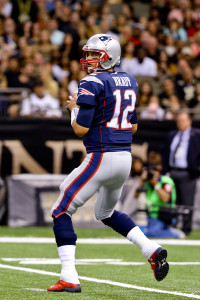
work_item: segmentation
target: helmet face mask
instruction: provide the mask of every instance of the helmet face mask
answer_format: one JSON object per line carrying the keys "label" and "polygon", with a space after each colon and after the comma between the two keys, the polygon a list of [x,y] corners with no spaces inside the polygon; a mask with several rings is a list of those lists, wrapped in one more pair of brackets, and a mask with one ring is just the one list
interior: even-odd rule
{"label": "helmet face mask", "polygon": [[[101,63],[109,60],[109,57],[105,50],[101,50],[95,49],[92,49],[83,51],[83,57],[80,61],[81,67],[83,71],[86,71],[90,72],[98,69],[101,68]],[[92,59],[87,59],[87,53],[89,52],[94,52],[98,53],[98,57],[96,57]]]}
{"label": "helmet face mask", "polygon": [[[121,49],[119,42],[115,39],[110,36],[111,35],[102,34],[98,34],[91,37],[84,46],[83,49],[83,57],[80,61],[81,66],[82,70],[89,72],[98,71],[108,70],[112,68],[116,65],[120,63]],[[93,59],[87,59],[87,53],[89,52],[96,52],[98,53],[98,57],[94,57]]]}

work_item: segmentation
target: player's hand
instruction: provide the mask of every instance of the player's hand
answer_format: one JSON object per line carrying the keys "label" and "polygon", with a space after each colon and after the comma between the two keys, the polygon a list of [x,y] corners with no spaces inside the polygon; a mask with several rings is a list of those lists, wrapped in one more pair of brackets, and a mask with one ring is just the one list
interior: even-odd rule
{"label": "player's hand", "polygon": [[71,112],[76,106],[77,108],[76,100],[77,102],[77,92],[75,92],[73,96],[69,96],[69,98],[68,98],[66,106],[67,110],[69,110]]}

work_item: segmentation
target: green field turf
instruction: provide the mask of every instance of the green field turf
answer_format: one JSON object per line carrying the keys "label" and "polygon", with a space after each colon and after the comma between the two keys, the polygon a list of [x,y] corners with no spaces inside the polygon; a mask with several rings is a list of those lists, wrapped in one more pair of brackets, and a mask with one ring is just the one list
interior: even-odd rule
{"label": "green field turf", "polygon": [[[81,279],[82,293],[77,294],[61,293],[47,293],[45,288],[55,283],[58,279],[58,275],[51,276],[47,274],[42,274],[28,273],[23,271],[0,268],[0,299],[88,299],[94,300],[99,299],[151,299],[200,299],[200,265],[170,265],[170,271],[167,277],[163,281],[159,282],[155,280],[149,264],[141,254],[139,249],[135,246],[129,245],[105,245],[77,244],[76,259],[119,259],[123,262],[140,262],[144,265],[111,265],[103,262],[97,263],[87,263],[83,265],[77,264],[77,270],[80,277],[84,277],[93,278],[101,280],[109,280],[113,282],[128,284],[132,286],[142,287],[139,289],[116,286],[99,282],[93,282]],[[56,244],[0,243],[0,264],[22,268],[28,268],[56,273],[60,274],[60,265],[23,264],[18,261],[6,261],[1,259],[10,258],[39,258],[58,259]],[[200,262],[200,246],[184,246],[166,245],[165,247],[168,251],[168,261],[173,263],[178,262]],[[5,236],[17,236],[53,237],[52,229],[47,227],[39,228],[15,228],[0,227],[0,237]],[[115,238],[120,236],[107,229],[77,229],[76,232],[79,238],[105,238],[103,237]],[[148,288],[175,293],[173,294],[164,294],[151,291],[145,291],[143,287]],[[200,231],[194,231],[188,239],[200,239]],[[184,293],[188,296],[176,295],[175,292]],[[41,291],[26,290],[28,289],[41,289]]]}

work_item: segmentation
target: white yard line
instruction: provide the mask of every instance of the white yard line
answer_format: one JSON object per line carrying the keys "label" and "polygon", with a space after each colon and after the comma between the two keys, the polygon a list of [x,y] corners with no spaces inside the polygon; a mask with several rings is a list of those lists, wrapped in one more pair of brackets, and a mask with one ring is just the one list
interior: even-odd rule
{"label": "white yard line", "polygon": [[[50,244],[55,243],[55,239],[54,238],[36,237],[0,237],[0,243],[35,243]],[[120,245],[127,244],[131,244],[131,242],[124,238],[125,239],[119,238],[120,239],[112,238],[80,238],[77,240],[77,244],[122,244]],[[150,240],[154,240],[158,243],[164,245],[170,245],[189,246],[200,246],[200,240],[187,240],[167,239],[152,239]]]}
{"label": "white yard line", "polygon": [[[200,299],[200,295],[197,295],[184,293],[173,291],[169,291],[157,289],[143,287],[134,285],[117,282],[112,281],[108,280],[104,280],[93,278],[81,276],[79,276],[80,280],[101,283],[116,286],[133,289],[146,291],[148,292],[152,292],[164,294],[168,294],[172,295],[181,296],[194,299]],[[16,270],[17,271],[22,271],[31,273],[35,273],[44,275],[55,276],[60,276],[60,274],[53,272],[44,271],[35,269],[18,267],[8,265],[0,264],[0,268]]]}
{"label": "white yard line", "polygon": [[[76,265],[97,265],[102,264],[131,266],[138,266],[147,264],[147,262],[130,262],[124,261],[121,259],[76,259],[76,262],[75,260]],[[19,262],[19,264],[30,265],[60,265],[60,259],[42,258],[1,258],[2,261],[9,262]],[[170,265],[181,266],[183,266],[200,265],[200,262],[169,262]]]}
{"label": "white yard line", "polygon": [[33,288],[24,288],[25,290],[36,291],[40,291],[38,292],[43,291],[47,291],[45,289],[41,289]]}

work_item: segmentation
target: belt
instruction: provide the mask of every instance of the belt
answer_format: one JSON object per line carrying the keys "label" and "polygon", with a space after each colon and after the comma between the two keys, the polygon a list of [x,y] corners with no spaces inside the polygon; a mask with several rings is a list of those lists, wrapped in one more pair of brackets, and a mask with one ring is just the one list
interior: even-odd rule
{"label": "belt", "polygon": [[170,167],[170,170],[179,171],[189,171],[188,168],[182,168],[174,167]]}

